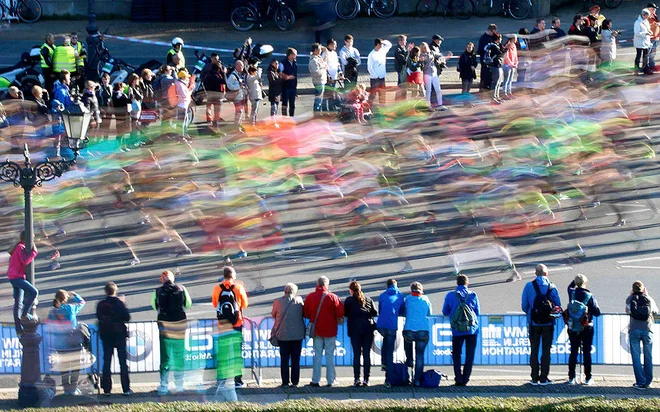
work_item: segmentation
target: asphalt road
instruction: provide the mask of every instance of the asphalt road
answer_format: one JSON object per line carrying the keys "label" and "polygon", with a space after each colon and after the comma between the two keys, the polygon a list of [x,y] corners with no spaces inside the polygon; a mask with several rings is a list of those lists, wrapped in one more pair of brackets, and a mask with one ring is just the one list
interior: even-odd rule
{"label": "asphalt road", "polygon": [[[76,290],[90,302],[82,313],[83,319],[92,317],[96,301],[102,297],[102,286],[108,279],[117,282],[136,320],[155,319],[155,314],[149,307],[151,291],[158,286],[158,276],[163,269],[179,270],[178,281],[186,285],[192,294],[194,303],[189,315],[194,318],[214,317],[210,301],[210,291],[219,278],[221,259],[194,255],[175,257],[176,250],[172,243],[161,243],[158,235],[136,247],[142,263],[137,266],[128,266],[132,256],[115,239],[142,233],[140,214],[118,209],[105,220],[68,218],[62,222],[67,234],[53,238],[62,254],[60,270],[49,271],[46,248],[37,259],[37,284],[41,291],[40,315],[46,315],[51,297],[60,288]],[[270,314],[272,300],[280,295],[284,284],[291,281],[299,284],[301,296],[312,291],[317,276],[326,275],[331,279],[331,288],[342,297],[348,296],[347,285],[352,278],[361,281],[367,294],[375,298],[384,288],[386,279],[396,277],[402,287],[415,280],[421,281],[434,306],[434,312],[439,314],[445,293],[455,287],[446,239],[426,234],[418,227],[405,227],[395,234],[401,237],[397,249],[409,257],[415,270],[407,274],[398,274],[403,265],[395,253],[384,247],[349,252],[348,259],[329,260],[332,243],[328,236],[305,237],[305,223],[311,212],[303,209],[281,210],[280,214],[296,248],[323,248],[323,254],[312,249],[301,252],[296,260],[279,258],[272,253],[250,254],[247,258],[233,261],[238,273],[250,295],[249,316],[257,317]],[[616,218],[607,203],[587,211],[588,221],[575,221],[576,210],[567,210],[562,218],[569,222],[558,231],[572,241],[579,240],[588,257],[579,262],[568,262],[561,250],[562,245],[554,236],[535,245],[519,244],[511,248],[514,261],[526,280],[533,279],[533,267],[540,261],[550,265],[550,279],[563,289],[577,273],[584,273],[591,279],[590,286],[605,312],[621,312],[632,282],[641,278],[648,286],[651,294],[660,289],[660,282],[654,277],[660,269],[658,219],[642,200],[618,199],[614,196],[612,202],[619,203],[629,224],[623,227],[611,227]],[[363,18],[350,22],[343,22],[336,28],[337,33],[351,32],[357,37],[356,45],[366,57],[373,37],[407,33],[415,43],[439,31],[445,38],[445,50],[460,51],[467,41],[476,41],[489,22],[496,22],[503,32],[517,31],[520,26],[532,28],[532,19],[522,22],[496,17],[486,19],[474,18],[466,23],[441,16],[426,20],[398,17],[387,21]],[[192,28],[185,28],[175,24],[150,24],[112,21],[99,23],[101,28],[110,27],[112,34],[167,41],[174,35],[182,35],[189,45],[234,48],[246,36],[230,29],[203,24]],[[472,287],[480,296],[484,313],[520,313],[520,295],[525,282],[503,283],[509,274],[492,267],[483,267],[470,272]],[[83,22],[45,22],[32,25],[14,25],[4,28],[0,37],[0,65],[12,64],[24,49],[39,43],[44,32],[59,34],[72,30],[82,31]],[[249,33],[256,41],[272,43],[279,52],[292,45],[305,51],[311,41],[309,29],[302,24],[292,32],[283,34],[269,29]],[[166,47],[144,45],[108,40],[112,52],[132,64],[164,56]],[[615,26],[630,30],[640,2],[626,2],[620,9],[604,12],[615,19]],[[7,283],[0,291],[6,310],[11,306],[11,290]],[[558,12],[567,29],[575,10],[564,8]],[[298,105],[304,113],[311,107],[311,97],[300,96]],[[6,216],[8,226],[16,225],[19,218],[15,211]],[[307,194],[289,194],[286,201],[305,201]],[[649,126],[648,132],[657,146],[657,129]],[[10,321],[10,311],[3,310],[0,320]],[[3,244],[9,244],[15,234],[7,232]],[[225,106],[222,117],[231,118],[230,108]],[[268,113],[265,105],[261,117]],[[182,228],[183,233],[194,230]]]}

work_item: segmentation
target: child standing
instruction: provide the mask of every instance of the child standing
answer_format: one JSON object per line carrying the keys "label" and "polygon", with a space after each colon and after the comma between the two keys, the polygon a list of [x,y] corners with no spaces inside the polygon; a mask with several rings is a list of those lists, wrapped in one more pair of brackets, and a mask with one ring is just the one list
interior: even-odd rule
{"label": "child standing", "polygon": [[424,95],[423,68],[423,62],[419,60],[420,48],[415,46],[411,49],[409,57],[406,64],[407,80],[406,78],[410,90],[412,91],[413,97],[419,97]]}
{"label": "child standing", "polygon": [[248,72],[246,80],[246,86],[248,91],[248,95],[251,105],[251,119],[252,125],[256,125],[257,116],[259,107],[262,97],[262,91],[261,70],[253,66],[248,67]]}

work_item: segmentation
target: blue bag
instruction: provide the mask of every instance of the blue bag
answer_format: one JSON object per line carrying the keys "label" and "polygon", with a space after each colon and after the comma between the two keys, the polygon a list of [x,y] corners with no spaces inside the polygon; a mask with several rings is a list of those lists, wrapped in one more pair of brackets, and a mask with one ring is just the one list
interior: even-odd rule
{"label": "blue bag", "polygon": [[423,388],[435,388],[439,387],[443,375],[439,373],[432,369],[424,372],[421,384]]}
{"label": "blue bag", "polygon": [[390,383],[391,386],[405,386],[410,385],[410,378],[407,366],[403,363],[393,363],[391,370],[386,371],[386,381]]}

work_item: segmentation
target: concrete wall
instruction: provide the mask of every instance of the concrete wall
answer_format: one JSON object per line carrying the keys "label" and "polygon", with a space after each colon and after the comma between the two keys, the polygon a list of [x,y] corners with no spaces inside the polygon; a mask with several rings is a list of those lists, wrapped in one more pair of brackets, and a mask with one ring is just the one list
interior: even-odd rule
{"label": "concrete wall", "polygon": [[[86,0],[41,0],[44,16],[77,16],[86,17],[88,4]],[[97,15],[109,15],[120,16],[130,18],[132,0],[96,0],[95,2]]]}

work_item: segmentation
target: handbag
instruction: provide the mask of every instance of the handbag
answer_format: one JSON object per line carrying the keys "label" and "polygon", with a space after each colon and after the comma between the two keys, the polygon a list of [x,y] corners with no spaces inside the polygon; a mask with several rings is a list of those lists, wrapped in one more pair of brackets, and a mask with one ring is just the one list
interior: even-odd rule
{"label": "handbag", "polygon": [[323,301],[327,295],[327,293],[324,293],[320,301],[314,321],[308,323],[306,333],[308,337],[308,338],[313,339],[315,336],[315,324],[318,319],[322,305]]}
{"label": "handbag", "polygon": [[272,329],[271,332],[269,341],[273,347],[280,347],[279,340],[277,334],[281,328],[281,326],[285,318],[285,315],[288,309],[291,305],[291,301],[289,301],[283,313],[282,312],[282,317],[277,329],[278,330]]}
{"label": "handbag", "polygon": [[130,114],[133,119],[138,119],[140,118],[141,110],[141,102],[137,100],[133,100],[130,107]]}

